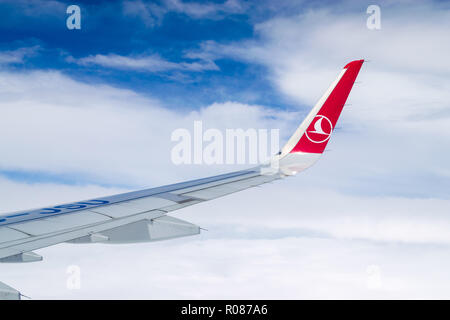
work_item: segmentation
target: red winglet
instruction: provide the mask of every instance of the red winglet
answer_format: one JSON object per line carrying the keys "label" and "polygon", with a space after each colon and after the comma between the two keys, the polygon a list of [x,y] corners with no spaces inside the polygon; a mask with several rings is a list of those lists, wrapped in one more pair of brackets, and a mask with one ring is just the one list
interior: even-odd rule
{"label": "red winglet", "polygon": [[349,63],[344,67],[345,71],[334,88],[326,99],[322,106],[301,137],[295,146],[290,152],[323,153],[324,150],[329,140],[349,94],[362,65],[365,60],[356,60]]}

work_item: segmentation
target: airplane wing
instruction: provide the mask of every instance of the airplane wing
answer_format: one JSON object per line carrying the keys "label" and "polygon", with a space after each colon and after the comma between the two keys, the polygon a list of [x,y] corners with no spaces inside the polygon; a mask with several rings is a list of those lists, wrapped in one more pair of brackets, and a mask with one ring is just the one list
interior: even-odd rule
{"label": "airplane wing", "polygon": [[[186,182],[105,197],[7,214],[0,216],[0,262],[11,263],[41,261],[42,257],[32,251],[63,242],[76,243],[126,243],[155,241],[200,234],[200,227],[169,215],[172,211],[267,183],[293,175],[313,165],[324,151],[364,60],[356,60],[346,65],[339,75],[278,154],[268,163],[254,168]],[[0,283],[0,297],[17,297],[17,291],[11,295],[11,288]]]}

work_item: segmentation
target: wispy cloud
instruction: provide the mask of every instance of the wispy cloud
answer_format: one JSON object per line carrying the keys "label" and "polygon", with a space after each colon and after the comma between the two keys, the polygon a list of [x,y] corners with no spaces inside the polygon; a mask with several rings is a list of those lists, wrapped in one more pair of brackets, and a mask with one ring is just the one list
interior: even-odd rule
{"label": "wispy cloud", "polygon": [[86,66],[92,65],[96,65],[109,68],[124,70],[131,70],[141,72],[153,72],[176,71],[190,71],[197,72],[215,70],[219,70],[218,66],[211,60],[206,60],[206,59],[189,62],[173,62],[166,60],[155,54],[151,55],[144,55],[124,56],[115,54],[101,55],[103,54],[98,54],[76,59],[70,56],[71,57],[66,58],[67,61]]}
{"label": "wispy cloud", "polygon": [[168,10],[177,12],[185,14],[193,18],[214,18],[221,14],[234,13],[241,13],[244,9],[244,4],[237,0],[227,0],[222,3],[216,3],[208,2],[204,3],[196,2],[184,2],[180,0],[166,0],[165,3]]}
{"label": "wispy cloud", "polygon": [[160,4],[138,0],[130,1],[123,1],[123,13],[128,16],[132,16],[140,18],[146,26],[150,27],[161,24],[165,14],[172,12],[186,15],[193,19],[219,19],[228,14],[244,13],[246,5],[238,0],[227,0],[223,3],[209,2],[196,2],[177,0],[165,0]]}
{"label": "wispy cloud", "polygon": [[122,5],[123,9],[122,8],[124,16],[139,18],[143,22],[146,27],[152,27],[161,23],[163,18],[167,11],[164,7],[152,2],[146,2],[139,0],[135,0],[133,1],[123,1]]}
{"label": "wispy cloud", "polygon": [[17,64],[21,64],[25,62],[25,59],[33,56],[36,55],[40,48],[39,46],[33,46],[31,47],[26,47],[20,48],[13,50],[4,51],[0,51],[0,65]]}

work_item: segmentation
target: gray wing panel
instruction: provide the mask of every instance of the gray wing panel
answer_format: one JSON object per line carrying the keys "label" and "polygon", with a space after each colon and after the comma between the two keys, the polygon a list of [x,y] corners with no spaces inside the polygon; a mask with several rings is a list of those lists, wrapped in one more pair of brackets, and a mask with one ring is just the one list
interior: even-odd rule
{"label": "gray wing panel", "polygon": [[16,240],[26,238],[30,236],[22,232],[6,227],[0,227],[0,243]]}
{"label": "gray wing panel", "polygon": [[162,198],[154,197],[149,197],[145,198],[142,198],[105,206],[94,208],[89,211],[103,214],[113,218],[118,218],[140,213],[169,206],[175,205],[176,202]]}
{"label": "gray wing panel", "polygon": [[274,176],[258,176],[240,180],[226,183],[193,191],[185,193],[182,193],[183,195],[198,198],[204,200],[209,200],[242,190],[248,189],[248,188],[260,185],[264,183],[271,182],[278,178]]}

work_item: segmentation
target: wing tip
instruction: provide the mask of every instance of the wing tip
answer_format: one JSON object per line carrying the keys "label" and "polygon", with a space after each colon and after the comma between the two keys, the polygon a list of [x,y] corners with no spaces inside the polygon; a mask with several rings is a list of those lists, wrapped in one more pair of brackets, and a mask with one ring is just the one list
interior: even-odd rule
{"label": "wing tip", "polygon": [[357,65],[359,66],[363,64],[365,60],[363,59],[359,59],[361,60],[355,60],[350,62],[345,65],[344,69],[347,69],[353,66],[357,66]]}

